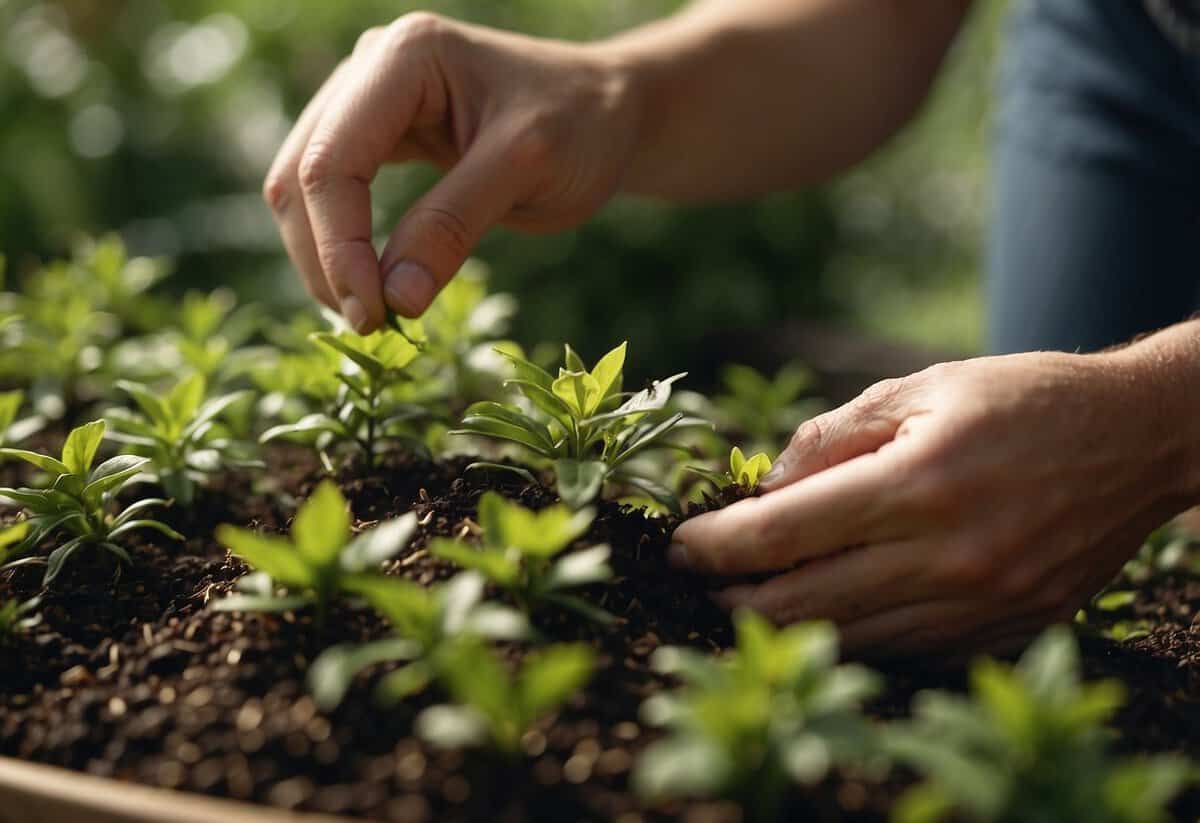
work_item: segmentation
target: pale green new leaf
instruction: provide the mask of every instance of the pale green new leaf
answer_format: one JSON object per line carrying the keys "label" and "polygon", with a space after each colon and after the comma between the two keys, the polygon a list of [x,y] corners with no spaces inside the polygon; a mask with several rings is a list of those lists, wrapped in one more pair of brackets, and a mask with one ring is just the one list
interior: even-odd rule
{"label": "pale green new leaf", "polygon": [[311,563],[319,567],[328,566],[335,562],[351,536],[351,525],[347,502],[333,482],[326,479],[320,483],[305,503],[301,505],[293,521],[290,531],[292,541],[299,553]]}

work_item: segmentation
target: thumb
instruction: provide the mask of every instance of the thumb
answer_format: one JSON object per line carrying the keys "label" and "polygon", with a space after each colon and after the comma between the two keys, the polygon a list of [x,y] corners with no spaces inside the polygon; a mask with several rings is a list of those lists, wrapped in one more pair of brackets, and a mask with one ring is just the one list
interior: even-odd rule
{"label": "thumb", "polygon": [[385,302],[392,310],[406,317],[417,317],[425,311],[437,294],[457,272],[489,229],[504,218],[524,195],[530,179],[502,141],[486,141],[481,137],[435,186],[412,206],[393,232],[381,256]]}
{"label": "thumb", "polygon": [[761,479],[760,486],[763,491],[768,492],[778,489],[833,466],[875,451],[893,439],[905,416],[905,380],[888,380],[873,385],[849,403],[807,421],[799,427],[768,473]]}

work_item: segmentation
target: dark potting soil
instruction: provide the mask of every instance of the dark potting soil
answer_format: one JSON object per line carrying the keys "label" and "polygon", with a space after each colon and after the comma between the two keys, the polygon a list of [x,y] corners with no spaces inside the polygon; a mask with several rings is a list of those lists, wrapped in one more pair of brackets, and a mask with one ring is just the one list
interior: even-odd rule
{"label": "dark potting soil", "polygon": [[[393,820],[648,820],[680,817],[697,823],[740,820],[736,805],[694,802],[644,807],[628,790],[630,770],[639,751],[659,734],[639,722],[639,705],[667,683],[648,666],[651,653],[661,645],[690,645],[717,653],[732,641],[728,618],[710,602],[702,581],[670,571],[663,560],[671,523],[627,506],[604,502],[586,542],[611,544],[616,581],[587,595],[619,619],[606,629],[561,612],[538,615],[538,628],[549,640],[592,644],[600,662],[592,683],[560,712],[525,737],[521,757],[504,761],[480,752],[448,752],[429,747],[411,734],[415,715],[438,696],[432,692],[385,711],[371,704],[372,689],[387,667],[362,675],[338,710],[322,714],[305,692],[307,665],[329,645],[382,638],[389,628],[367,610],[342,606],[319,628],[304,613],[277,616],[218,613],[206,608],[247,570],[210,537],[221,521],[279,532],[320,476],[314,460],[303,450],[282,447],[271,451],[265,480],[229,475],[187,509],[168,510],[163,517],[190,537],[182,546],[151,536],[132,540],[133,567],[119,570],[108,556],[83,557],[43,595],[43,624],[0,650],[0,754],[103,776],[288,808]],[[1149,637],[1121,644],[1091,637],[1084,644],[1088,676],[1119,676],[1129,688],[1129,702],[1118,719],[1122,749],[1132,752],[1183,751],[1200,757],[1200,638],[1191,621],[1200,603],[1200,581],[1165,575],[1142,588],[1132,611],[1156,624]],[[464,474],[465,459],[438,464],[397,456],[376,471],[344,470],[338,479],[360,527],[412,510],[421,518],[420,534],[387,571],[427,584],[454,573],[424,550],[429,537],[473,530],[477,498],[490,487],[535,508],[554,501],[549,491],[491,470]],[[906,781],[902,773],[881,784],[840,772],[815,787],[791,792],[783,818],[817,821],[882,821]],[[880,718],[903,715],[914,691],[924,687],[962,688],[962,673],[893,665],[885,669],[890,690],[871,707]],[[0,600],[38,595],[41,569],[28,566],[0,574]],[[1200,792],[1191,792],[1176,805],[1193,820],[1200,809]]]}

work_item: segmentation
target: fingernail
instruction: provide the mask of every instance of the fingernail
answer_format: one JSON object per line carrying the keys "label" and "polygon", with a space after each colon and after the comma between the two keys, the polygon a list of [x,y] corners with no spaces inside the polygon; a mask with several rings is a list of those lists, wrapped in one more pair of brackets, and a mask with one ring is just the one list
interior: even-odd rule
{"label": "fingernail", "polygon": [[367,313],[365,307],[359,298],[353,295],[344,298],[341,302],[341,312],[343,316],[347,321],[357,332],[361,334],[365,333],[368,321]]}
{"label": "fingernail", "polygon": [[674,542],[669,545],[667,552],[667,561],[672,567],[680,569],[690,569],[690,563],[687,548],[684,543]]}
{"label": "fingernail", "polygon": [[384,290],[386,301],[391,309],[405,316],[416,317],[426,309],[436,293],[436,282],[426,268],[411,261],[400,261],[389,270],[385,281]]}

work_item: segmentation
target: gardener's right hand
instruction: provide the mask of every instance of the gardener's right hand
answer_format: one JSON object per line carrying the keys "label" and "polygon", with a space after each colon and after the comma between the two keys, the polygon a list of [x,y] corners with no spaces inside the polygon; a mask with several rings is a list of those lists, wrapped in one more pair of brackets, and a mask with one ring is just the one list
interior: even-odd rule
{"label": "gardener's right hand", "polygon": [[[637,117],[622,69],[587,46],[541,40],[464,24],[424,13],[406,15],[388,27],[369,30],[309,103],[276,158],[264,184],[264,196],[274,212],[285,246],[313,296],[341,313],[362,334],[382,326],[386,307],[409,318],[421,314],[492,225],[501,223],[525,231],[559,230],[584,221],[617,190],[629,161]],[[431,160],[449,172],[413,206],[394,229],[381,255],[373,247],[369,184],[386,163]]]}

